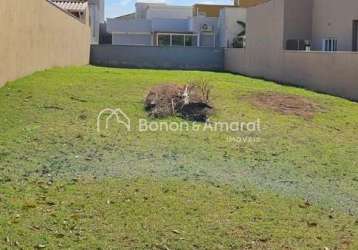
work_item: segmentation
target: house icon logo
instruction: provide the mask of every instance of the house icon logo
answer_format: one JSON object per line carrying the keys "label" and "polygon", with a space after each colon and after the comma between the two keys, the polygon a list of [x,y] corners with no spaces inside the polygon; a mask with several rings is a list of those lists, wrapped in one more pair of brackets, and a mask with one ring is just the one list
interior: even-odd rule
{"label": "house icon logo", "polygon": [[[124,126],[127,130],[128,132],[131,131],[131,122],[128,116],[119,108],[115,109],[107,108],[99,112],[98,116],[97,117],[97,132],[101,132],[102,127],[106,130],[110,129],[109,128],[110,122],[112,120],[118,124]],[[104,128],[103,125],[103,121],[104,123]],[[106,117],[105,119],[103,118]]]}

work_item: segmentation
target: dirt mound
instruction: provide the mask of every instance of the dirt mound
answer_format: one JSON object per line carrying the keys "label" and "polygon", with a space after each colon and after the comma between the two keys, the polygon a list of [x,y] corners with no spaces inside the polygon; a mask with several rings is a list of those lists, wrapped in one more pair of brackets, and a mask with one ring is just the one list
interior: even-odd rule
{"label": "dirt mound", "polygon": [[175,115],[179,115],[188,120],[205,122],[211,113],[213,108],[209,104],[209,90],[207,85],[198,86],[190,84],[189,85],[181,86],[174,84],[164,84],[152,88],[145,99],[145,108],[149,113],[150,116],[160,118]]}
{"label": "dirt mound", "polygon": [[280,93],[270,92],[264,92],[250,97],[251,102],[256,106],[261,108],[267,108],[279,113],[287,115],[294,115],[302,117],[306,119],[311,119],[316,112],[322,111],[321,107],[317,104],[311,101],[310,101],[303,97],[294,95],[289,95]]}

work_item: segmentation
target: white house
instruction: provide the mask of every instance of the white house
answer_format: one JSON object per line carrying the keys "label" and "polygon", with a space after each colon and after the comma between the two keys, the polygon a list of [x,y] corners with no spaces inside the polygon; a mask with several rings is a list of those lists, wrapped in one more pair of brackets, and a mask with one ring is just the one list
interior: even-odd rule
{"label": "white house", "polygon": [[[108,19],[107,27],[107,31],[112,34],[112,44],[119,45],[165,46],[203,47],[226,47],[226,43],[221,41],[228,38],[230,33],[235,33],[240,27],[237,23],[237,18],[233,18],[234,14],[240,15],[239,19],[245,21],[246,13],[246,9],[242,9],[237,7],[232,9],[240,9],[240,11],[223,10],[223,18],[203,15],[194,15],[193,6],[173,6],[162,3],[137,3],[135,13],[115,18]],[[230,25],[226,22],[234,22]]]}

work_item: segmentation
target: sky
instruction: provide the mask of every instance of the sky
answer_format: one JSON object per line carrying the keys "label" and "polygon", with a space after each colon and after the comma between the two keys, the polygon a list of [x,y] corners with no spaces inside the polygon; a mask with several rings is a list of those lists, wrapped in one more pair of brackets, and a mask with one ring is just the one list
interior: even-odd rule
{"label": "sky", "polygon": [[[105,13],[106,17],[115,17],[134,12],[134,8],[136,0],[105,0],[106,2],[106,9]],[[167,4],[174,5],[186,5],[190,6],[196,3],[222,4],[232,4],[234,0],[140,0],[140,2],[166,2]]]}

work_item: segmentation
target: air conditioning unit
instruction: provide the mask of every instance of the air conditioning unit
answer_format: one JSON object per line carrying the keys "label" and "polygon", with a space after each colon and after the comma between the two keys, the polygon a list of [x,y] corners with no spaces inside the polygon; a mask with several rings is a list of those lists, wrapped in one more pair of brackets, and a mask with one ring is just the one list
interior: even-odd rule
{"label": "air conditioning unit", "polygon": [[201,31],[204,32],[212,32],[213,30],[213,26],[212,25],[204,24],[202,25],[201,26]]}

